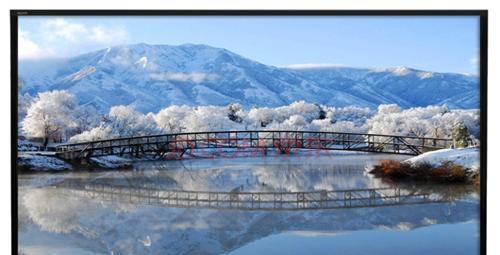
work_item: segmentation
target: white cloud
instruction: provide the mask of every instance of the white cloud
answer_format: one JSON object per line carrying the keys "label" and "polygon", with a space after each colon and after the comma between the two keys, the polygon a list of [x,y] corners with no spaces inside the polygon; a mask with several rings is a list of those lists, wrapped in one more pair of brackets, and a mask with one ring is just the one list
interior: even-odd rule
{"label": "white cloud", "polygon": [[470,60],[473,65],[477,65],[479,62],[479,61],[478,57],[472,57],[474,58],[470,58],[472,59]]}
{"label": "white cloud", "polygon": [[[98,25],[93,26],[71,21],[63,18],[52,18],[40,24],[38,29],[32,29],[34,31],[20,30],[19,35],[19,46],[20,58],[66,57],[84,53],[89,51],[101,49],[107,47],[126,43],[129,37],[127,32],[124,28],[118,27],[113,27]],[[36,33],[38,41],[29,38],[30,33]]]}
{"label": "white cloud", "polygon": [[150,75],[151,79],[155,80],[168,81],[179,81],[186,82],[191,81],[195,83],[200,83],[206,81],[213,81],[219,78],[219,76],[215,74],[210,74],[199,72],[186,73],[178,72],[166,72],[162,73],[153,73]]}
{"label": "white cloud", "polygon": [[53,52],[52,52],[48,50],[44,50],[30,38],[30,32],[28,31],[23,30],[19,30],[18,37],[18,55],[19,59],[33,59],[51,56]]}
{"label": "white cloud", "polygon": [[473,69],[472,73],[477,74],[479,73],[479,57],[477,56],[475,56],[470,59],[470,62],[472,66],[472,71]]}
{"label": "white cloud", "polygon": [[42,24],[43,29],[47,32],[46,34],[49,40],[61,39],[69,41],[67,42],[80,43],[105,44],[114,44],[123,42],[128,39],[128,34],[125,29],[117,27],[112,28],[99,25],[90,27],[85,25],[73,22],[70,22],[62,18],[58,18],[49,20]]}
{"label": "white cloud", "polygon": [[79,38],[83,38],[88,33],[88,29],[84,25],[75,23],[71,23],[61,18],[52,19],[47,21],[42,24],[43,28],[47,33],[45,34],[50,40],[63,39],[72,42],[76,42]]}
{"label": "white cloud", "polygon": [[285,66],[285,68],[296,69],[318,69],[327,68],[344,67],[344,65],[340,64],[322,63],[305,63],[303,64],[293,64]]}

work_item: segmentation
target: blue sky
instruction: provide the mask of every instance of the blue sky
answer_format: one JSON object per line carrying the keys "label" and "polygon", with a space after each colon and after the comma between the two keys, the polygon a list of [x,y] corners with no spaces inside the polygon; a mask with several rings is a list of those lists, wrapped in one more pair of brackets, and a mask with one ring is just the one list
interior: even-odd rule
{"label": "blue sky", "polygon": [[451,72],[477,74],[479,47],[479,19],[475,17],[310,17],[68,17],[25,17],[19,17],[19,54],[22,59],[44,58],[58,56],[70,56],[115,45],[143,42],[153,44],[164,44],[177,45],[185,43],[199,43],[228,49],[246,57],[269,65],[280,66],[303,64],[327,64],[369,68],[403,66],[432,71]]}

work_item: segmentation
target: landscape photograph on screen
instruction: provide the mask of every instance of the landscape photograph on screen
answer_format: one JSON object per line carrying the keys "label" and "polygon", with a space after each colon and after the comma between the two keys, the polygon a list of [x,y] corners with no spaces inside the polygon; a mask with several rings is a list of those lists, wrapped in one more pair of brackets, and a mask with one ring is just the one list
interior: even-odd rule
{"label": "landscape photograph on screen", "polygon": [[480,21],[478,16],[64,16],[27,16],[18,16],[17,165],[18,254],[432,254],[479,254],[480,238]]}

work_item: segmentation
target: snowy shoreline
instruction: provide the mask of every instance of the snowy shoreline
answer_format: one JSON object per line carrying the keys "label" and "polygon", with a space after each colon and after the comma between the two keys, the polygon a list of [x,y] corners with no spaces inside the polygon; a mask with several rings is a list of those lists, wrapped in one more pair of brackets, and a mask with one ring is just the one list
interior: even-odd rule
{"label": "snowy shoreline", "polygon": [[19,154],[17,158],[18,170],[25,171],[57,171],[72,170],[74,166],[54,156],[43,155],[31,154]]}
{"label": "snowy shoreline", "polygon": [[479,147],[468,147],[470,148],[450,149],[443,149],[424,153],[415,157],[402,161],[414,165],[424,163],[429,163],[435,167],[445,162],[452,162],[463,167],[471,170],[474,172],[479,172],[480,166],[480,151]]}
{"label": "snowy shoreline", "polygon": [[[134,163],[139,161],[129,158],[112,155],[97,157],[91,157],[86,164],[81,164],[68,162],[58,158],[53,154],[39,153],[24,153],[20,151],[18,155],[18,170],[29,172],[48,172],[67,171],[93,169],[112,170],[127,169],[132,168]],[[201,152],[195,152],[184,155],[183,160],[204,159],[208,159],[219,158],[229,160],[241,157],[252,157],[259,156],[272,157],[283,154],[275,150],[268,150],[264,152],[261,150],[252,150],[242,151],[239,149],[231,149],[225,148],[216,150],[208,149]],[[348,151],[327,151],[305,150],[301,149],[289,153],[288,155],[292,155],[304,159],[316,157],[330,157],[336,155],[364,155],[368,152]],[[163,159],[167,161],[172,160],[180,160],[174,156]]]}
{"label": "snowy shoreline", "polygon": [[457,149],[444,149],[428,152],[422,154],[402,161],[392,160],[382,160],[371,168],[366,171],[378,178],[386,178],[391,181],[412,182],[416,181],[421,182],[448,183],[471,183],[478,187],[480,183],[480,152],[479,147],[469,147]]}
{"label": "snowy shoreline", "polygon": [[131,168],[133,162],[132,160],[116,156],[107,156],[96,158],[90,158],[88,164],[89,165],[80,165],[67,162],[52,155],[34,154],[19,154],[17,160],[19,170],[23,172],[47,172],[70,171],[97,167],[99,169],[124,169]]}
{"label": "snowy shoreline", "polygon": [[[429,163],[435,167],[445,162],[452,162],[465,168],[469,169],[473,172],[479,172],[480,160],[480,152],[478,147],[472,147],[461,149],[445,149],[428,152],[422,154],[402,161],[404,163],[409,163],[413,165],[424,163]],[[52,155],[20,153],[18,157],[18,167],[24,171],[57,171],[74,170],[86,168],[69,163]],[[131,159],[112,155],[95,158],[90,158],[87,166],[96,167],[103,169],[122,169],[131,168],[134,161]],[[211,155],[194,153],[191,158],[210,158],[218,155],[212,151]],[[335,154],[359,154],[359,152],[335,152]],[[250,151],[239,155],[251,155]],[[224,150],[223,153],[231,152],[231,150]],[[268,152],[272,154],[274,152]]]}

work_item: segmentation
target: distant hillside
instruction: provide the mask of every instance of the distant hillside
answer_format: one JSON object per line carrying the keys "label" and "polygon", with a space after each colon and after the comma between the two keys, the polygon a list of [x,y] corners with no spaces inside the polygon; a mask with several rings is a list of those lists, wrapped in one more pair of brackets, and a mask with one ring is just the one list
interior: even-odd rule
{"label": "distant hillside", "polygon": [[100,111],[106,111],[111,106],[121,104],[134,106],[141,111],[156,111],[170,104],[203,105],[226,105],[232,102],[237,102],[245,106],[280,106],[299,100],[336,106],[356,105],[374,108],[380,104],[396,103],[404,107],[423,106],[446,103],[453,108],[479,108],[479,87],[477,77],[458,74],[437,73],[402,67],[376,70],[340,67],[316,69],[291,69],[268,66],[246,58],[224,49],[203,45],[185,44],[179,46],[136,44],[109,48],[66,59],[27,61],[21,61],[19,65],[20,78],[22,82],[21,93],[37,94],[37,92],[58,89],[68,90],[78,96],[80,103],[94,104]]}

